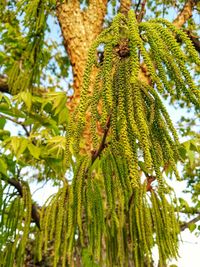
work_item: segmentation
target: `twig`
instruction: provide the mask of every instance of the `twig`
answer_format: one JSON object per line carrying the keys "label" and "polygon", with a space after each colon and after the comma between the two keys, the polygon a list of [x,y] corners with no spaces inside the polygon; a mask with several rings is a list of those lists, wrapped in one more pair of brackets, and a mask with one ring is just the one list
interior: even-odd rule
{"label": "twig", "polygon": [[0,118],[4,118],[13,122],[14,123],[18,124],[19,125],[23,128],[25,132],[28,137],[30,136],[30,134],[23,122],[21,122],[10,117],[5,115],[1,115],[0,113]]}
{"label": "twig", "polygon": [[147,0],[143,0],[143,2],[141,4],[141,9],[138,15],[137,16],[137,21],[140,22],[141,22],[144,16],[145,12],[145,6],[147,2]]}
{"label": "twig", "polygon": [[196,50],[200,53],[200,42],[199,37],[195,36],[190,32],[192,31],[186,30],[185,31],[192,42]]}
{"label": "twig", "polygon": [[199,212],[197,217],[194,218],[188,222],[185,223],[181,225],[180,229],[182,230],[180,231],[183,231],[188,228],[189,228],[190,225],[195,223],[199,221],[200,221],[200,212]]}
{"label": "twig", "polygon": [[141,0],[139,0],[137,4],[135,10],[136,15],[139,10],[139,7],[141,3]]}
{"label": "twig", "polygon": [[[147,184],[146,187],[146,192],[151,192],[153,189],[151,183],[152,185],[152,182],[156,180],[156,176],[150,175],[147,173],[143,171],[146,177]],[[129,209],[131,204],[134,196],[134,192],[133,192],[130,197],[128,207],[129,205]],[[166,171],[169,166],[169,165],[170,164],[166,163],[163,168],[162,173],[162,174]]]}
{"label": "twig", "polygon": [[94,151],[93,150],[92,159],[92,164],[93,164],[95,160],[99,157],[102,151],[105,147],[105,143],[108,132],[110,127],[111,115],[110,115],[107,120],[106,126],[105,128],[103,137],[99,147],[98,150]]}
{"label": "twig", "polygon": [[40,187],[35,190],[32,194],[33,195],[38,191],[44,188],[44,187],[47,183],[47,181],[45,181],[45,183]]}

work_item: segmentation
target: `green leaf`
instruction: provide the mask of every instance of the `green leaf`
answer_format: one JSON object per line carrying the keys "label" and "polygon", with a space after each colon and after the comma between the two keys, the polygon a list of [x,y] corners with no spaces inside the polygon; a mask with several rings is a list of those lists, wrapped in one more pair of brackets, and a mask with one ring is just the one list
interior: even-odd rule
{"label": "green leaf", "polygon": [[15,117],[20,118],[18,117],[24,118],[25,118],[24,112],[23,114],[19,109],[12,107],[12,109],[9,105],[8,107],[8,104],[2,103],[0,103],[0,107],[1,113],[2,113]]}
{"label": "green leaf", "polygon": [[99,267],[99,265],[95,263],[92,259],[92,254],[91,256],[88,249],[83,249],[82,254],[82,256],[83,266],[92,267]]}
{"label": "green leaf", "polygon": [[179,148],[179,153],[181,157],[182,160],[185,160],[187,158],[186,154],[187,152],[184,146],[185,145],[181,145]]}
{"label": "green leaf", "polygon": [[34,158],[39,159],[41,153],[41,149],[33,144],[31,143],[29,143],[28,146],[28,148],[31,154]]}
{"label": "green leaf", "polygon": [[193,165],[195,159],[195,155],[193,151],[188,151],[188,153],[187,154],[191,165]]}
{"label": "green leaf", "polygon": [[0,172],[5,175],[7,176],[7,165],[4,159],[1,157],[0,160]]}
{"label": "green leaf", "polygon": [[183,142],[182,144],[185,148],[187,152],[190,148],[190,140]]}
{"label": "green leaf", "polygon": [[68,110],[69,109],[65,108],[59,113],[58,119],[58,123],[61,124],[68,122],[69,114]]}
{"label": "green leaf", "polygon": [[196,229],[196,224],[194,223],[191,224],[190,223],[188,227],[191,233],[192,232]]}
{"label": "green leaf", "polygon": [[11,145],[13,149],[15,155],[18,159],[25,150],[27,146],[27,139],[26,139],[23,137],[17,137],[13,136],[15,137],[11,137]]}
{"label": "green leaf", "polygon": [[0,118],[0,129],[3,129],[5,125],[6,121],[6,119],[4,118]]}
{"label": "green leaf", "polygon": [[199,140],[197,139],[193,139],[192,141],[191,139],[190,148],[191,150],[197,152],[199,152],[199,150],[198,146]]}
{"label": "green leaf", "polygon": [[8,105],[11,105],[11,102],[9,97],[5,95],[3,95],[3,97],[5,101]]}
{"label": "green leaf", "polygon": [[65,171],[63,167],[63,159],[52,158],[48,158],[45,160],[47,165],[54,171],[56,175],[60,176],[61,174],[63,175]]}
{"label": "green leaf", "polygon": [[28,111],[32,110],[31,109],[32,103],[32,96],[30,92],[22,92],[21,95],[21,97],[27,107]]}
{"label": "green leaf", "polygon": [[54,114],[56,115],[61,112],[65,107],[66,109],[67,98],[65,93],[61,92],[57,92],[55,93],[51,93],[48,95],[49,99],[53,102],[53,105],[52,110],[54,110]]}
{"label": "green leaf", "polygon": [[53,137],[51,139],[47,140],[47,152],[54,155],[55,157],[59,157],[59,156],[65,148],[65,137],[61,136],[57,136]]}
{"label": "green leaf", "polygon": [[10,132],[9,131],[0,129],[0,140],[4,140],[9,137],[10,137]]}
{"label": "green leaf", "polygon": [[13,137],[11,137],[11,144],[13,151],[15,155],[19,152],[18,151],[20,144],[20,138],[15,136]]}

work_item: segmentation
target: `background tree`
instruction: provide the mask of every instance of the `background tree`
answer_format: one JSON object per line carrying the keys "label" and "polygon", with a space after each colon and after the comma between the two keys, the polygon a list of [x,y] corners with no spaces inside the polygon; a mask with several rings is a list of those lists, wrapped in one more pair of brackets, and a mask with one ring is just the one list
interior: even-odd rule
{"label": "background tree", "polygon": [[[97,264],[111,266],[123,264],[140,266],[151,263],[151,248],[157,243],[159,247],[160,265],[164,265],[167,258],[177,255],[177,230],[173,207],[165,196],[171,189],[163,181],[162,175],[166,174],[169,178],[176,171],[175,163],[179,160],[185,161],[183,178],[188,180],[188,190],[192,191],[195,205],[191,207],[184,199],[180,199],[181,212],[188,214],[198,214],[193,220],[181,223],[182,231],[187,227],[194,229],[194,223],[199,220],[199,200],[197,196],[199,188],[199,164],[197,154],[199,150],[199,136],[182,125],[186,119],[182,118],[180,129],[183,135],[191,134],[192,138],[181,145],[176,144],[176,134],[159,97],[152,88],[156,83],[158,90],[161,82],[165,90],[161,95],[177,105],[191,109],[191,102],[199,109],[199,92],[181,60],[185,60],[194,77],[199,74],[198,65],[198,58],[189,41],[189,37],[198,52],[199,42],[196,36],[199,30],[195,20],[195,15],[198,10],[197,1],[176,2],[150,1],[140,1],[132,3],[128,1],[75,1],[6,1],[1,3],[1,75],[0,84],[1,92],[0,117],[1,155],[0,161],[1,171],[1,262],[3,266],[23,265],[24,256],[28,262],[33,255],[38,265],[43,266],[91,265]],[[32,201],[28,183],[33,179],[39,182],[51,180],[60,187],[57,194],[48,200],[44,207],[39,207]],[[131,114],[132,105],[129,101],[129,95],[119,95],[123,91],[131,88],[139,87],[146,106],[145,117],[138,115],[137,120],[140,130],[133,128],[136,138],[125,137],[132,132],[124,130],[125,122],[130,123],[129,128],[134,126],[134,119]],[[125,19],[130,8],[135,11],[138,22],[149,20],[152,17],[168,17],[168,12],[177,11],[177,16],[173,23],[176,28],[169,24],[165,29],[165,21],[160,20],[159,24],[141,24],[140,37],[132,25],[134,15],[129,15],[128,25]],[[154,109],[161,124],[155,126],[159,133],[164,118],[171,133],[162,139],[156,137],[155,132],[151,137],[147,137],[148,128],[142,128],[155,121]],[[53,22],[57,18],[59,22],[63,38],[63,44],[48,38]],[[86,117],[94,127],[83,131],[79,150],[78,144],[84,121]],[[73,75],[73,88],[61,82],[70,72],[71,66]],[[133,73],[143,82],[139,85],[135,80],[128,84],[127,73]],[[17,125],[18,134],[14,134],[6,128],[9,121]],[[157,44],[162,37],[157,34],[156,29],[161,31],[161,35],[166,35],[166,42],[157,50]],[[96,40],[103,27],[107,29],[111,25],[111,39],[106,33]],[[159,141],[165,142],[167,136],[168,152],[171,157],[163,154],[163,148]],[[148,144],[149,138],[153,138],[158,149],[153,153]],[[105,107],[119,106],[115,124],[113,112]],[[135,63],[134,37],[137,41],[136,51],[142,60]],[[129,159],[139,156],[137,166],[131,166]],[[112,86],[118,94],[114,94],[111,103],[108,93]],[[106,95],[98,92],[96,84],[106,89]],[[123,15],[111,22],[119,8]],[[123,105],[117,99],[127,102],[129,112],[124,110]],[[138,108],[134,112],[141,109],[140,100],[133,100]],[[181,51],[188,51],[191,56],[185,59]],[[165,45],[169,48],[171,55],[163,52]],[[30,255],[30,246],[39,251]],[[91,106],[92,116],[86,111],[87,105]],[[183,94],[177,90],[173,92],[174,87],[184,89]],[[89,97],[83,94],[89,85]],[[112,135],[116,130],[116,142],[113,142]],[[176,67],[175,60],[181,70],[181,77]],[[141,176],[139,190],[136,179]],[[180,44],[183,50],[179,50],[175,37]],[[139,154],[134,153],[134,141]],[[152,235],[147,236],[148,229],[152,229]],[[181,27],[185,30],[184,34],[177,29]],[[92,44],[87,65],[88,51]],[[151,50],[146,46],[142,47],[145,43],[150,45]],[[83,96],[80,102],[80,88]],[[79,102],[79,108],[72,114]],[[92,70],[91,81],[88,76]],[[98,104],[99,110],[92,103]],[[115,57],[109,61],[114,52]],[[166,227],[173,224],[175,228]],[[155,232],[157,239],[152,238]],[[65,51],[60,47],[64,44]],[[160,209],[161,201],[164,208]],[[160,154],[154,155],[160,149]],[[163,161],[158,156],[163,155]],[[113,35],[120,35],[114,39]],[[163,222],[157,225],[156,221]],[[182,81],[186,82],[185,88]],[[95,66],[91,69],[93,62]]]}

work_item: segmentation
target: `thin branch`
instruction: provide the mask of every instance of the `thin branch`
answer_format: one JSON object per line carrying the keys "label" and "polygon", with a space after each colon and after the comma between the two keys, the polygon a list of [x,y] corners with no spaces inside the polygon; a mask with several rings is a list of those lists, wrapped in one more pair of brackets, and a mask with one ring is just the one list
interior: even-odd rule
{"label": "thin branch", "polygon": [[198,0],[188,0],[185,4],[183,8],[177,17],[174,21],[173,23],[176,27],[181,28],[185,23],[192,15],[193,7],[194,9],[195,5],[197,5]]}
{"label": "thin branch", "polygon": [[[183,8],[176,18],[173,22],[173,23],[176,27],[181,28],[185,23],[192,15],[192,12],[197,4],[198,0],[188,0],[185,4]],[[188,36],[191,40],[196,50],[200,53],[200,42],[198,37],[193,35],[190,30],[185,30]]]}
{"label": "thin branch", "polygon": [[[21,183],[17,180],[13,178],[9,179],[4,179],[2,178],[4,181],[13,186],[16,188],[20,196],[23,197],[23,187]],[[35,223],[40,230],[40,216],[38,212],[38,209],[36,205],[32,203],[31,214],[32,219]]]}
{"label": "thin branch", "polygon": [[13,122],[14,123],[15,123],[21,126],[24,130],[28,138],[30,135],[30,134],[23,122],[21,122],[12,118],[5,115],[1,115],[0,113],[0,118],[4,118]]}
{"label": "thin branch", "polygon": [[192,31],[186,30],[185,31],[192,42],[196,50],[200,53],[200,42],[199,37],[195,36],[190,32]]}
{"label": "thin branch", "polygon": [[135,13],[137,13],[139,11],[139,7],[141,3],[141,0],[139,0],[137,4],[135,9]]}
{"label": "thin branch", "polygon": [[97,158],[98,158],[105,147],[105,143],[108,132],[110,127],[111,115],[110,115],[107,120],[106,126],[105,128],[103,137],[98,149],[99,150],[94,151],[92,155],[92,165]]}
{"label": "thin branch", "polygon": [[145,8],[147,1],[148,0],[143,0],[143,2],[141,4],[141,9],[138,15],[137,16],[137,21],[140,22],[141,22],[144,16],[145,12]]}
{"label": "thin branch", "polygon": [[181,225],[180,229],[182,230],[180,231],[183,231],[188,228],[189,228],[189,226],[199,221],[200,221],[200,212],[199,212],[197,217],[194,218],[188,222],[185,223]]}

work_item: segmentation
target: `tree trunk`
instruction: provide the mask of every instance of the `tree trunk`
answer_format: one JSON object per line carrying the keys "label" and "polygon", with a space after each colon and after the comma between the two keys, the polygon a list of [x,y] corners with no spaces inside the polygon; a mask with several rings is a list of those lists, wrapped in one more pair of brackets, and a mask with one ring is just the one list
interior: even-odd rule
{"label": "tree trunk", "polygon": [[63,35],[65,48],[70,60],[72,67],[74,82],[73,86],[74,90],[74,94],[71,101],[68,105],[69,109],[73,111],[75,107],[79,102],[80,98],[80,92],[84,70],[87,58],[88,50],[95,39],[101,31],[106,13],[107,9],[107,0],[95,0],[89,1],[89,5],[83,9],[80,8],[80,2],[77,0],[68,1],[61,4],[57,0],[57,15]]}

